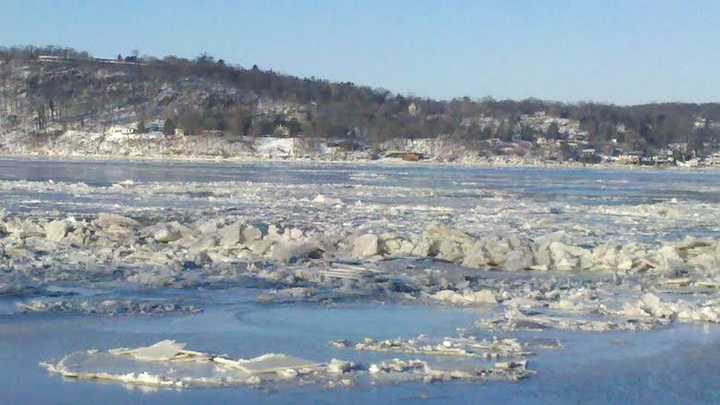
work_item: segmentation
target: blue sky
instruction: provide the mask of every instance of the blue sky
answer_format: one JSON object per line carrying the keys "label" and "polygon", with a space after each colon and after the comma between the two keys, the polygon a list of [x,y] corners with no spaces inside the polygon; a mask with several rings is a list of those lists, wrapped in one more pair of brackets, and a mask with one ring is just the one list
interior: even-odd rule
{"label": "blue sky", "polygon": [[439,98],[464,96],[520,99],[530,97],[563,101],[595,101],[631,104],[659,101],[720,102],[720,44],[720,1],[623,0],[572,1],[558,0],[433,1],[415,0],[239,1],[157,0],[2,0],[0,7],[0,42],[4,45],[29,44],[37,45],[56,44],[88,51],[97,56],[108,57],[138,49],[141,54],[194,57],[205,51],[230,63],[265,68],[301,76],[313,76],[381,87],[400,93]]}

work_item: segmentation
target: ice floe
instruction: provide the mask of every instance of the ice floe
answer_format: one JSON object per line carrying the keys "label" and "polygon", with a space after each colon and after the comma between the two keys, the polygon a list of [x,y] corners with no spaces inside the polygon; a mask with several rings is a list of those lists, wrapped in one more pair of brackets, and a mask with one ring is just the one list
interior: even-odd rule
{"label": "ice floe", "polygon": [[358,378],[369,375],[374,383],[386,382],[419,381],[430,382],[456,380],[477,381],[500,380],[519,380],[532,374],[524,361],[501,362],[489,367],[467,366],[463,368],[448,368],[442,364],[432,365],[425,361],[392,359],[364,366],[351,362],[335,359],[325,362],[317,362],[279,353],[270,353],[249,359],[234,359],[227,356],[187,350],[185,344],[170,340],[164,340],[149,346],[134,348],[118,348],[105,351],[91,350],[72,353],[55,362],[44,362],[39,364],[51,373],[70,378],[116,382],[123,384],[169,388],[216,387],[240,385],[253,386],[276,384],[322,384],[327,387],[346,387],[354,385]]}

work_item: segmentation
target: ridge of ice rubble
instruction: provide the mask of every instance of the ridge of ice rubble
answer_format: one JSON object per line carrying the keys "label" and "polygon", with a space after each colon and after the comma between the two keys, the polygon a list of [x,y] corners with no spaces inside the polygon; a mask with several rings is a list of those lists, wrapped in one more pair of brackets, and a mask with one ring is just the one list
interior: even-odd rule
{"label": "ridge of ice rubble", "polygon": [[564,243],[562,234],[550,234],[534,239],[510,232],[477,236],[441,225],[430,225],[420,234],[375,233],[367,232],[359,234],[341,229],[332,230],[281,228],[274,224],[256,223],[242,219],[220,218],[185,223],[175,222],[149,222],[148,218],[135,219],[114,213],[100,213],[93,219],[78,219],[72,218],[48,220],[42,218],[13,216],[0,221],[0,268],[20,268],[24,265],[43,268],[50,252],[64,264],[93,265],[101,264],[166,266],[170,268],[197,267],[247,260],[265,260],[278,263],[296,263],[315,258],[373,260],[401,257],[434,258],[471,268],[503,270],[572,271],[596,270],[626,273],[651,272],[676,276],[694,272],[713,274],[720,268],[720,240],[688,238],[679,242],[665,242],[659,248],[635,243],[617,244],[610,241],[591,247]]}
{"label": "ridge of ice rubble", "polygon": [[562,310],[562,315],[544,313],[536,311],[524,310],[516,306],[509,306],[503,315],[493,319],[487,319],[476,322],[476,326],[485,329],[505,331],[526,330],[541,331],[547,329],[555,329],[571,331],[601,332],[612,331],[645,331],[669,325],[674,322],[695,322],[720,323],[720,304],[717,300],[713,300],[701,303],[695,303],[679,300],[675,302],[664,301],[655,294],[647,292],[636,301],[628,301],[616,300],[615,304],[622,304],[622,309],[610,309],[603,305],[587,305],[576,311],[568,311],[565,305],[550,305],[550,308]]}
{"label": "ridge of ice rubble", "polygon": [[[20,180],[0,181],[0,191],[13,196],[17,192],[34,194],[36,198],[31,201],[25,199],[16,201],[24,206],[31,205],[38,208],[67,209],[82,216],[95,210],[107,210],[106,199],[118,200],[121,204],[161,211],[180,207],[191,214],[208,209],[240,210],[249,217],[290,216],[301,211],[309,223],[316,221],[336,225],[352,223],[354,227],[363,228],[368,220],[395,229],[398,225],[418,233],[426,224],[450,218],[457,225],[493,229],[514,229],[534,235],[560,230],[590,237],[606,234],[625,239],[631,236],[681,230],[698,235],[697,226],[718,228],[720,219],[714,204],[690,200],[680,202],[667,200],[609,205],[562,204],[517,197],[516,193],[508,192],[474,182],[453,183],[452,187],[422,182],[409,187],[398,183],[393,176],[378,176],[370,185],[353,179],[363,174],[351,172],[351,177],[327,184],[271,182],[243,181],[122,182],[107,186],[94,184]],[[74,196],[94,200],[81,208],[73,202]],[[58,202],[53,198],[56,194],[67,195],[68,201]],[[9,201],[9,211],[14,212],[18,209]],[[456,189],[460,184],[467,187]]]}
{"label": "ridge of ice rubble", "polygon": [[124,299],[120,300],[116,299],[107,299],[99,301],[85,300],[41,300],[37,299],[26,302],[15,304],[19,312],[34,313],[44,313],[48,312],[61,313],[93,314],[108,315],[141,314],[197,313],[202,310],[192,305],[185,305],[172,302],[142,301]]}
{"label": "ridge of ice rubble", "polygon": [[672,302],[662,301],[657,295],[650,293],[645,293],[637,302],[631,303],[625,303],[622,310],[616,313],[629,318],[644,319],[659,319],[669,321],[677,320],[683,322],[697,322],[720,323],[720,306],[717,300],[698,304],[693,304],[682,301]]}
{"label": "ridge of ice rubble", "polygon": [[118,348],[105,351],[92,350],[72,353],[55,362],[43,362],[39,365],[54,374],[70,378],[89,380],[100,380],[132,385],[172,388],[217,387],[239,385],[258,386],[270,384],[322,384],[327,388],[353,386],[362,378],[372,377],[372,383],[411,381],[431,382],[457,380],[476,381],[499,380],[519,380],[532,374],[525,361],[497,363],[491,367],[479,367],[449,368],[440,364],[432,365],[425,361],[392,359],[365,366],[342,360],[334,359],[324,363],[316,362],[278,353],[270,353],[249,359],[232,359],[226,356],[188,350],[185,344],[170,340],[164,340],[149,346],[134,348]]}
{"label": "ridge of ice rubble", "polygon": [[442,356],[493,359],[504,357],[522,357],[534,354],[524,349],[522,344],[515,339],[510,338],[489,340],[478,340],[474,338],[455,338],[445,337],[437,343],[423,335],[415,339],[404,340],[400,339],[388,339],[380,341],[370,338],[365,338],[356,343],[345,340],[334,340],[330,342],[331,346],[337,348],[349,348],[358,351],[392,352],[417,355]]}
{"label": "ridge of ice rubble", "polygon": [[[450,305],[542,307],[568,313],[616,314],[620,306],[648,291],[702,294],[715,292],[720,285],[720,240],[691,238],[657,244],[603,242],[594,246],[572,244],[565,233],[552,233],[533,238],[511,232],[474,234],[442,225],[429,225],[422,233],[361,230],[312,226],[301,228],[233,216],[163,220],[147,215],[124,216],[113,212],[78,218],[49,218],[15,215],[0,219],[0,294],[22,291],[26,285],[40,286],[66,282],[126,282],[142,286],[179,288],[233,283],[250,280],[277,288],[258,295],[259,302],[329,301],[341,299],[382,298]],[[18,307],[22,312],[41,311],[109,314],[134,313],[195,312],[195,308],[152,303],[61,300],[32,302]],[[715,323],[717,303],[709,300],[699,308],[693,295],[684,295],[675,304],[676,319]],[[555,325],[567,329],[616,329],[643,328],[644,318],[633,323],[570,325]],[[528,279],[515,281],[502,275],[532,274]],[[570,288],[562,281],[572,275],[576,280]],[[582,282],[583,277],[597,277],[595,281]],[[505,270],[490,276],[487,271]]]}

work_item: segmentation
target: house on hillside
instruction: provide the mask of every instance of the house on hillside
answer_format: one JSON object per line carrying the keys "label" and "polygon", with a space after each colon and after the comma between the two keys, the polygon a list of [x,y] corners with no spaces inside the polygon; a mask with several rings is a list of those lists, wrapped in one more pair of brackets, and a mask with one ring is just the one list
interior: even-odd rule
{"label": "house on hillside", "polygon": [[37,58],[38,61],[43,62],[53,62],[64,61],[68,59],[62,56],[50,55],[39,55]]}
{"label": "house on hillside", "polygon": [[163,132],[164,126],[164,122],[159,120],[155,120],[157,121],[153,121],[149,122],[146,126],[146,129],[150,132]]}
{"label": "house on hillside", "polygon": [[597,154],[595,149],[593,148],[586,148],[581,150],[580,157],[584,159],[594,159]]}
{"label": "house on hillside", "polygon": [[417,115],[419,109],[413,101],[408,107],[408,114],[413,117]]}
{"label": "house on hillside", "polygon": [[113,142],[124,142],[130,140],[143,140],[158,139],[164,136],[162,130],[162,125],[158,122],[152,122],[145,126],[146,132],[138,132],[137,125],[115,125],[107,129],[105,133],[106,140]]}
{"label": "house on hillside", "polygon": [[618,158],[618,162],[622,164],[640,164],[643,156],[642,152],[636,151],[632,151],[621,154]]}
{"label": "house on hillside", "polygon": [[134,127],[121,125],[115,125],[108,128],[105,132],[105,136],[106,140],[113,142],[122,142],[127,140],[131,137],[136,133],[136,129]]}
{"label": "house on hillside", "polygon": [[115,125],[111,127],[106,131],[106,134],[120,136],[125,135],[125,136],[133,134],[136,132],[136,129],[129,126]]}

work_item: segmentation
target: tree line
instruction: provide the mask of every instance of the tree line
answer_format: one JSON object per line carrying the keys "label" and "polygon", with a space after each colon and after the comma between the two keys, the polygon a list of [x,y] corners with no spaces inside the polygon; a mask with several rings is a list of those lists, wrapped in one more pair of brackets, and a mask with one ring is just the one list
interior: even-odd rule
{"label": "tree line", "polygon": [[[230,135],[261,136],[269,134],[329,138],[352,138],[376,144],[394,138],[431,138],[443,135],[469,142],[494,138],[533,140],[542,135],[551,139],[563,138],[555,124],[542,131],[521,124],[521,116],[542,112],[549,116],[578,121],[593,147],[605,148],[618,144],[638,150],[659,149],[673,143],[686,143],[697,149],[719,143],[720,127],[712,122],[720,122],[720,104],[662,103],[628,106],[597,103],[563,103],[537,99],[507,100],[461,97],[450,100],[439,100],[393,93],[385,89],[368,87],[349,82],[333,82],[313,77],[301,78],[253,66],[232,65],[205,53],[192,60],[175,56],[159,58],[137,54],[120,59],[143,62],[127,66],[102,66],[103,70],[124,72],[122,76],[100,79],[90,73],[101,68],[87,52],[55,46],[29,47],[0,47],[0,86],[11,74],[12,62],[31,63],[44,54],[66,59],[75,72],[62,71],[54,65],[41,65],[28,77],[24,90],[36,105],[34,115],[39,129],[63,117],[82,122],[95,119],[104,112],[123,107],[136,107],[139,115],[163,115],[167,128],[183,128],[187,134],[200,135],[210,130]],[[158,105],[147,105],[160,93],[163,84],[180,87],[187,81],[205,83],[208,89],[233,89],[234,95],[215,90],[200,102],[161,101]],[[280,111],[261,111],[257,100],[269,100],[296,107],[292,114]],[[478,117],[493,117],[493,125],[482,125],[471,121]]]}

